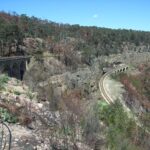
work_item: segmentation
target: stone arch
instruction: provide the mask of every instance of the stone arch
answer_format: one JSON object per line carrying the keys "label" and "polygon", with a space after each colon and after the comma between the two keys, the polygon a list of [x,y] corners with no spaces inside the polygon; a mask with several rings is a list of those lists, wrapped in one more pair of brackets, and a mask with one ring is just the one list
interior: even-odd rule
{"label": "stone arch", "polygon": [[20,65],[20,61],[14,61],[12,68],[12,77],[17,77],[15,78],[20,79],[20,70],[19,72]]}
{"label": "stone arch", "polygon": [[2,73],[5,67],[4,64],[0,63],[0,73]]}
{"label": "stone arch", "polygon": [[12,71],[13,65],[12,61],[10,64],[10,62],[6,62],[3,64],[3,68],[2,72],[9,74],[7,75],[11,77],[12,75]]}
{"label": "stone arch", "polygon": [[127,68],[123,68],[123,73],[126,69]]}
{"label": "stone arch", "polygon": [[23,80],[23,76],[25,72],[26,68],[26,60],[22,60],[19,67],[20,75],[20,79]]}

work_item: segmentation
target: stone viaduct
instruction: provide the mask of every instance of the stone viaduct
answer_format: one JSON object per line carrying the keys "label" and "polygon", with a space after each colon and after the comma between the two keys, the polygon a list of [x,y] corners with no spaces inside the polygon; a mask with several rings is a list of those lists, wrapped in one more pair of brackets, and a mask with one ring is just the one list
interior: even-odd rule
{"label": "stone viaduct", "polygon": [[121,66],[116,69],[114,69],[113,73],[118,74],[116,73],[121,73],[126,71],[130,68],[126,65],[122,65],[124,66]]}

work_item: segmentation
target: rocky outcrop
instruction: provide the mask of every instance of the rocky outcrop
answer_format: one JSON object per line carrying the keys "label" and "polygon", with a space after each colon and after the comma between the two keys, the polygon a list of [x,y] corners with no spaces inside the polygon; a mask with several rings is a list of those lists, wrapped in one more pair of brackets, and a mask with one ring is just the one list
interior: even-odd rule
{"label": "rocky outcrop", "polygon": [[[46,102],[38,103],[37,96],[36,98],[37,93],[35,93],[31,92],[28,86],[27,86],[22,82],[18,80],[13,78],[9,78],[8,82],[5,84],[5,88],[0,91],[0,109],[3,108],[1,104],[7,106],[5,109],[9,110],[8,107],[13,108],[21,108],[21,111],[14,113],[14,111],[10,111],[9,113],[13,113],[15,115],[19,118],[19,114],[22,120],[24,116],[23,114],[25,114],[32,118],[31,122],[27,124],[21,124],[21,122],[15,123],[7,123],[10,129],[12,134],[13,139],[12,137],[11,149],[14,150],[20,150],[20,149],[24,150],[28,149],[43,150],[50,150],[55,147],[57,149],[63,149],[64,147],[68,147],[68,149],[72,150],[76,148],[80,150],[86,149],[84,150],[93,150],[88,145],[84,143],[81,139],[79,141],[79,130],[81,130],[79,126],[75,128],[78,131],[76,135],[78,137],[74,137],[74,134],[72,135],[63,135],[63,131],[66,120],[67,119],[73,115],[70,112],[66,111],[62,112],[58,111],[51,111],[48,106],[49,106],[49,102]],[[56,83],[57,79],[53,77],[52,83],[56,85]],[[63,79],[62,77],[62,81],[60,77],[60,79],[57,83],[62,84]],[[6,119],[2,117],[6,114],[1,114],[2,119]],[[73,136],[74,140],[72,140],[72,136]],[[6,145],[7,149],[8,145]],[[78,123],[77,121],[76,124]]]}
{"label": "rocky outcrop", "polygon": [[24,51],[29,55],[30,55],[40,52],[42,53],[46,51],[46,43],[43,39],[39,38],[24,38],[23,43],[23,45],[19,47]]}

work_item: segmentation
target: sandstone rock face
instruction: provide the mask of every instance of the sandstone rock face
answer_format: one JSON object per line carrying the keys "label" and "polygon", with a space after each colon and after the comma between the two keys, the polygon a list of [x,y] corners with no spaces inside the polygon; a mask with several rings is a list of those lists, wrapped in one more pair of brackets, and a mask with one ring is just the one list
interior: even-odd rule
{"label": "sandstone rock face", "polygon": [[27,54],[27,55],[35,53],[42,50],[44,52],[46,49],[45,48],[47,44],[46,43],[43,39],[37,38],[24,38],[22,44],[20,45],[19,46],[16,40],[14,40],[14,42],[10,44],[5,44],[7,45],[3,46],[3,54],[0,55],[4,56],[17,55],[20,55]]}
{"label": "sandstone rock face", "polygon": [[37,38],[25,38],[23,41],[24,46],[22,47],[27,54],[32,54],[42,50],[43,53],[45,51],[44,46],[45,48],[45,43],[43,39]]}

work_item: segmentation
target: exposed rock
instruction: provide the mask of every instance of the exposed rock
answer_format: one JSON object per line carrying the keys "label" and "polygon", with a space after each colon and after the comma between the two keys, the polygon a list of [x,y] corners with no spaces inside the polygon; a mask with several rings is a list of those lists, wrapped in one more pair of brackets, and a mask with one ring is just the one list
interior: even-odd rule
{"label": "exposed rock", "polygon": [[44,60],[42,57],[41,60],[43,61],[38,61],[34,59],[36,58],[32,58],[27,71],[26,72],[24,76],[24,80],[30,87],[34,89],[35,88],[36,88],[40,81],[41,82],[42,82],[49,78],[51,76],[63,73],[64,71],[65,73],[65,66],[60,62],[49,54],[45,53],[47,54],[43,54]]}
{"label": "exposed rock", "polygon": [[[22,82],[13,78],[11,79],[10,79],[6,86],[7,87],[6,89],[1,91],[1,97],[0,102],[6,103],[11,103],[13,106],[18,107],[23,107],[21,117],[25,117],[23,112],[28,111],[24,114],[26,115],[30,115],[28,116],[33,118],[32,119],[26,126],[22,126],[22,125],[18,123],[14,124],[6,124],[8,125],[10,129],[12,134],[13,139],[12,137],[11,149],[14,150],[24,150],[28,149],[45,150],[51,150],[53,146],[54,147],[58,149],[63,149],[65,146],[65,142],[69,143],[68,144],[68,149],[73,150],[75,145],[74,144],[71,140],[71,137],[68,137],[68,139],[66,139],[62,136],[56,138],[55,136],[58,136],[57,133],[63,126],[62,121],[62,117],[66,120],[68,115],[72,115],[68,112],[50,111],[49,106],[49,102],[38,103],[36,97],[29,96],[28,93],[29,88]],[[53,81],[55,80],[54,84],[60,88],[61,85],[64,86],[65,82],[62,82],[64,78],[60,78],[56,77],[56,78],[52,77]],[[91,148],[87,145],[82,142],[76,144],[79,150],[80,149],[90,150]],[[17,86],[17,90],[18,88],[20,92],[19,96],[14,90],[10,91],[10,86],[12,89]],[[7,133],[6,128],[4,133]],[[6,146],[8,149],[8,142]],[[34,95],[34,93],[29,93]],[[57,79],[59,79],[58,81],[57,83]],[[56,129],[58,130],[56,133]]]}
{"label": "exposed rock", "polygon": [[45,43],[43,39],[37,38],[26,38],[23,40],[23,44],[26,45],[20,48],[23,48],[26,53],[31,54],[35,53],[41,50],[41,48],[44,52],[44,49]]}

